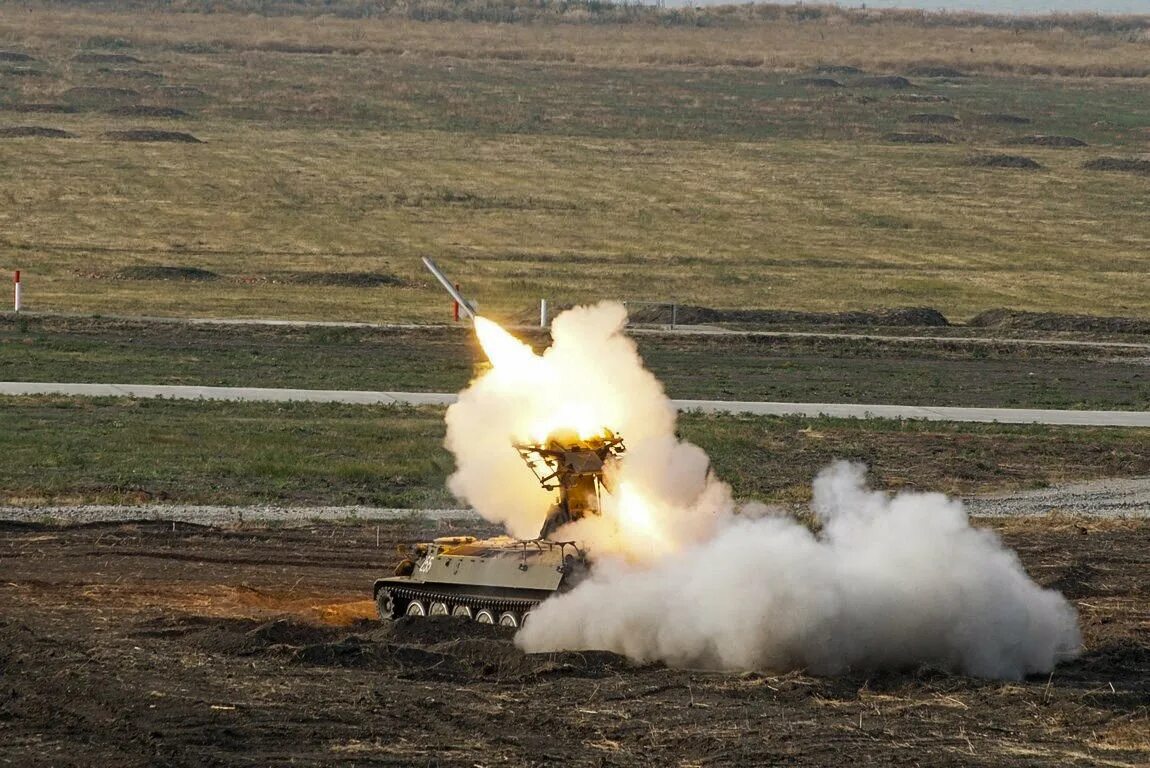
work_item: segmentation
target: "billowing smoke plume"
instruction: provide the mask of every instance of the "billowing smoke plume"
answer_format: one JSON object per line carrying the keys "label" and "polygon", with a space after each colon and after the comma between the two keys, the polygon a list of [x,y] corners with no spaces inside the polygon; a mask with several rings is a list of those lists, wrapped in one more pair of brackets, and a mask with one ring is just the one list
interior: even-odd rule
{"label": "billowing smoke plume", "polygon": [[616,651],[638,661],[662,660],[672,665],[737,669],[806,669],[827,675],[853,669],[888,669],[928,663],[978,676],[1011,679],[1051,669],[1058,660],[1074,656],[1080,643],[1074,611],[1060,594],[1038,587],[993,533],[970,527],[962,505],[937,494],[901,494],[892,498],[865,489],[862,466],[839,463],[821,473],[815,483],[814,507],[825,525],[819,536],[783,517],[734,521],[709,540],[641,569],[617,560],[600,564],[590,581],[539,606],[516,640],[524,650],[601,649]]}
{"label": "billowing smoke plume", "polygon": [[[495,365],[460,394],[458,402],[447,410],[447,446],[456,457],[457,470],[449,480],[449,489],[488,519],[505,525],[514,537],[536,537],[555,496],[542,489],[512,444],[544,439],[552,428],[571,427],[593,435],[606,427],[623,436],[627,447],[626,460],[611,479],[616,492],[603,498],[604,516],[586,520],[563,533],[584,542],[598,552],[625,551],[636,557],[672,550],[705,537],[733,510],[728,487],[709,473],[709,459],[700,448],[675,438],[676,413],[658,380],[644,368],[633,341],[621,333],[628,316],[618,302],[564,311],[552,324],[552,345],[539,357],[487,321],[476,327]],[[647,518],[655,510],[659,520]]]}
{"label": "billowing smoke plume", "polygon": [[633,343],[622,334],[626,311],[615,303],[565,312],[553,323],[553,345],[540,357],[514,345],[493,356],[494,368],[473,382],[447,414],[447,442],[459,465],[449,487],[489,519],[505,523],[513,536],[536,536],[552,499],[524,466],[512,442],[542,438],[552,427],[611,428],[625,437],[629,449],[613,480],[615,491],[604,499],[604,515],[569,525],[560,535],[586,542],[595,558],[594,575],[569,593],[549,599],[536,610],[515,641],[526,651],[597,649],[616,651],[638,661],[661,660],[671,665],[733,669],[807,669],[822,674],[854,669],[887,669],[927,663],[980,676],[1010,678],[1048,670],[1059,660],[1076,654],[1080,641],[1075,612],[1060,594],[1038,587],[993,533],[970,527],[962,505],[937,494],[888,495],[866,489],[861,466],[839,463],[815,479],[813,509],[824,525],[817,535],[789,517],[768,515],[758,506],[736,511],[728,486],[711,476],[704,451],[674,437],[675,412],[657,380],[644,368]]}

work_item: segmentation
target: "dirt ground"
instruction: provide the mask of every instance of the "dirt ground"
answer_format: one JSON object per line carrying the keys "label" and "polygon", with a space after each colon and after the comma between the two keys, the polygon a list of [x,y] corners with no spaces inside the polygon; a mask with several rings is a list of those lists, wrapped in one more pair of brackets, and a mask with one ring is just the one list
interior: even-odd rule
{"label": "dirt ground", "polygon": [[636,666],[606,652],[524,656],[511,645],[508,629],[429,619],[382,624],[374,618],[370,594],[372,579],[390,570],[397,544],[458,530],[449,523],[401,522],[222,528],[168,522],[104,523],[68,527],[0,522],[0,764],[69,766],[415,765],[428,766],[545,765],[842,765],[1147,765],[1150,757],[1150,522],[1060,518],[983,521],[999,530],[1040,584],[1061,589],[1080,610],[1086,645],[1083,656],[1046,676],[1015,683],[973,679],[924,668],[892,673],[823,678],[785,670],[735,674]]}

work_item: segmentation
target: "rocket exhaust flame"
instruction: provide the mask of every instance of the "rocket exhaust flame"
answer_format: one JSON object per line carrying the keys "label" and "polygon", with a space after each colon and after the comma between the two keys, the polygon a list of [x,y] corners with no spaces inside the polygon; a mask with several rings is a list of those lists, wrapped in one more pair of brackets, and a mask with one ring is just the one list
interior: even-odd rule
{"label": "rocket exhaust flame", "polygon": [[514,445],[545,442],[549,435],[576,432],[581,439],[614,432],[627,437],[626,457],[610,465],[598,511],[560,528],[556,537],[581,541],[596,562],[590,579],[540,605],[515,640],[524,650],[606,649],[640,660],[729,669],[806,668],[819,673],[906,667],[925,663],[980,676],[1006,678],[1047,671],[1058,661],[1077,654],[1080,641],[1075,612],[1063,597],[1032,582],[1016,557],[990,532],[972,528],[960,503],[936,494],[887,495],[866,489],[861,466],[837,464],[815,479],[813,509],[824,524],[818,536],[791,519],[752,503],[737,508],[728,486],[713,475],[705,452],[675,436],[676,414],[655,377],[644,368],[633,342],[622,333],[627,314],[620,304],[606,303],[566,311],[552,323],[552,345],[540,355],[491,321],[475,316],[475,329],[493,368],[475,379],[447,411],[447,446],[457,458],[449,489],[490,520],[504,524],[514,537],[534,538],[553,500],[525,468]]}

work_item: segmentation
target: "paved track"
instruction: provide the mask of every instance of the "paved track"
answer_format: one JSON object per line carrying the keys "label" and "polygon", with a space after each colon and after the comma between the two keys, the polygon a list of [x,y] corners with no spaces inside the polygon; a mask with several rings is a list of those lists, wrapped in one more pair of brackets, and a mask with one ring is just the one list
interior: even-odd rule
{"label": "paved track", "polygon": [[[681,411],[758,415],[794,415],[816,417],[914,419],[935,421],[1095,426],[1150,427],[1150,412],[1122,411],[1087,411],[987,408],[935,407],[871,404],[791,403],[700,400],[673,400],[673,404]],[[187,386],[119,384],[0,382],[0,394],[17,395],[48,394],[150,398],[196,399],[240,401],[296,401],[365,404],[447,405],[456,401],[456,395],[451,393],[428,393]]]}

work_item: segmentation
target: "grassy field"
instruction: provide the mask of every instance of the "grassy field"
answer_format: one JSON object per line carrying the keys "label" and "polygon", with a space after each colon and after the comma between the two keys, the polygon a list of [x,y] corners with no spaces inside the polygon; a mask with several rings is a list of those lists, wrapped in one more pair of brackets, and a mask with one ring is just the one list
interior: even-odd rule
{"label": "grassy field", "polygon": [[[445,316],[444,298],[418,265],[419,256],[435,256],[494,317],[519,317],[543,296],[558,304],[607,298],[822,310],[929,304],[957,320],[994,307],[1150,317],[1145,252],[1150,233],[1145,174],[1086,170],[1083,163],[1106,155],[1129,160],[1146,151],[1150,113],[1144,26],[1012,28],[975,23],[927,24],[906,14],[782,14],[777,20],[745,10],[621,25],[571,17],[560,23],[422,22],[410,18],[262,17],[245,13],[190,13],[104,10],[36,3],[0,8],[0,51],[29,54],[35,62],[0,63],[0,129],[32,125],[69,131],[75,138],[0,138],[0,267],[23,268],[28,309],[104,313],[425,321]],[[105,133],[134,127],[188,132],[205,143],[115,142]],[[972,155],[1025,155],[1042,165],[1037,171],[970,165]],[[1030,135],[1072,136],[1088,146],[1063,148],[1014,144]],[[115,109],[142,106],[181,109],[187,116],[164,119]],[[892,133],[935,134],[951,143],[920,144],[892,141]],[[164,280],[154,266],[201,270],[198,280]],[[866,79],[873,75],[906,75],[907,88]],[[27,112],[29,104],[53,104],[68,112]],[[861,70],[817,72],[827,65]]]}
{"label": "grassy field", "polygon": [[[452,506],[443,485],[454,464],[441,445],[443,430],[442,410],[317,404],[240,404],[47,397],[0,398],[0,476],[5,477],[0,503],[41,504],[177,502],[231,504],[361,504],[408,507]],[[778,502],[805,501],[813,474],[837,457],[865,461],[880,486],[961,493],[1036,486],[1058,481],[1150,473],[1150,459],[1145,452],[1150,430],[939,424],[789,418],[719,417],[691,414],[680,419],[680,434],[706,448],[719,475],[732,483],[738,497]]]}
{"label": "grassy field", "polygon": [[[1150,410],[1150,374],[1145,349],[1097,349],[1069,346],[964,345],[944,340],[916,343],[851,339],[639,334],[635,337],[644,360],[674,398],[879,403],[934,405]],[[0,320],[0,376],[3,380],[171,384],[451,392],[461,389],[487,363],[468,327],[396,329],[202,325],[49,317]],[[548,343],[541,332],[519,332],[541,349]]]}

